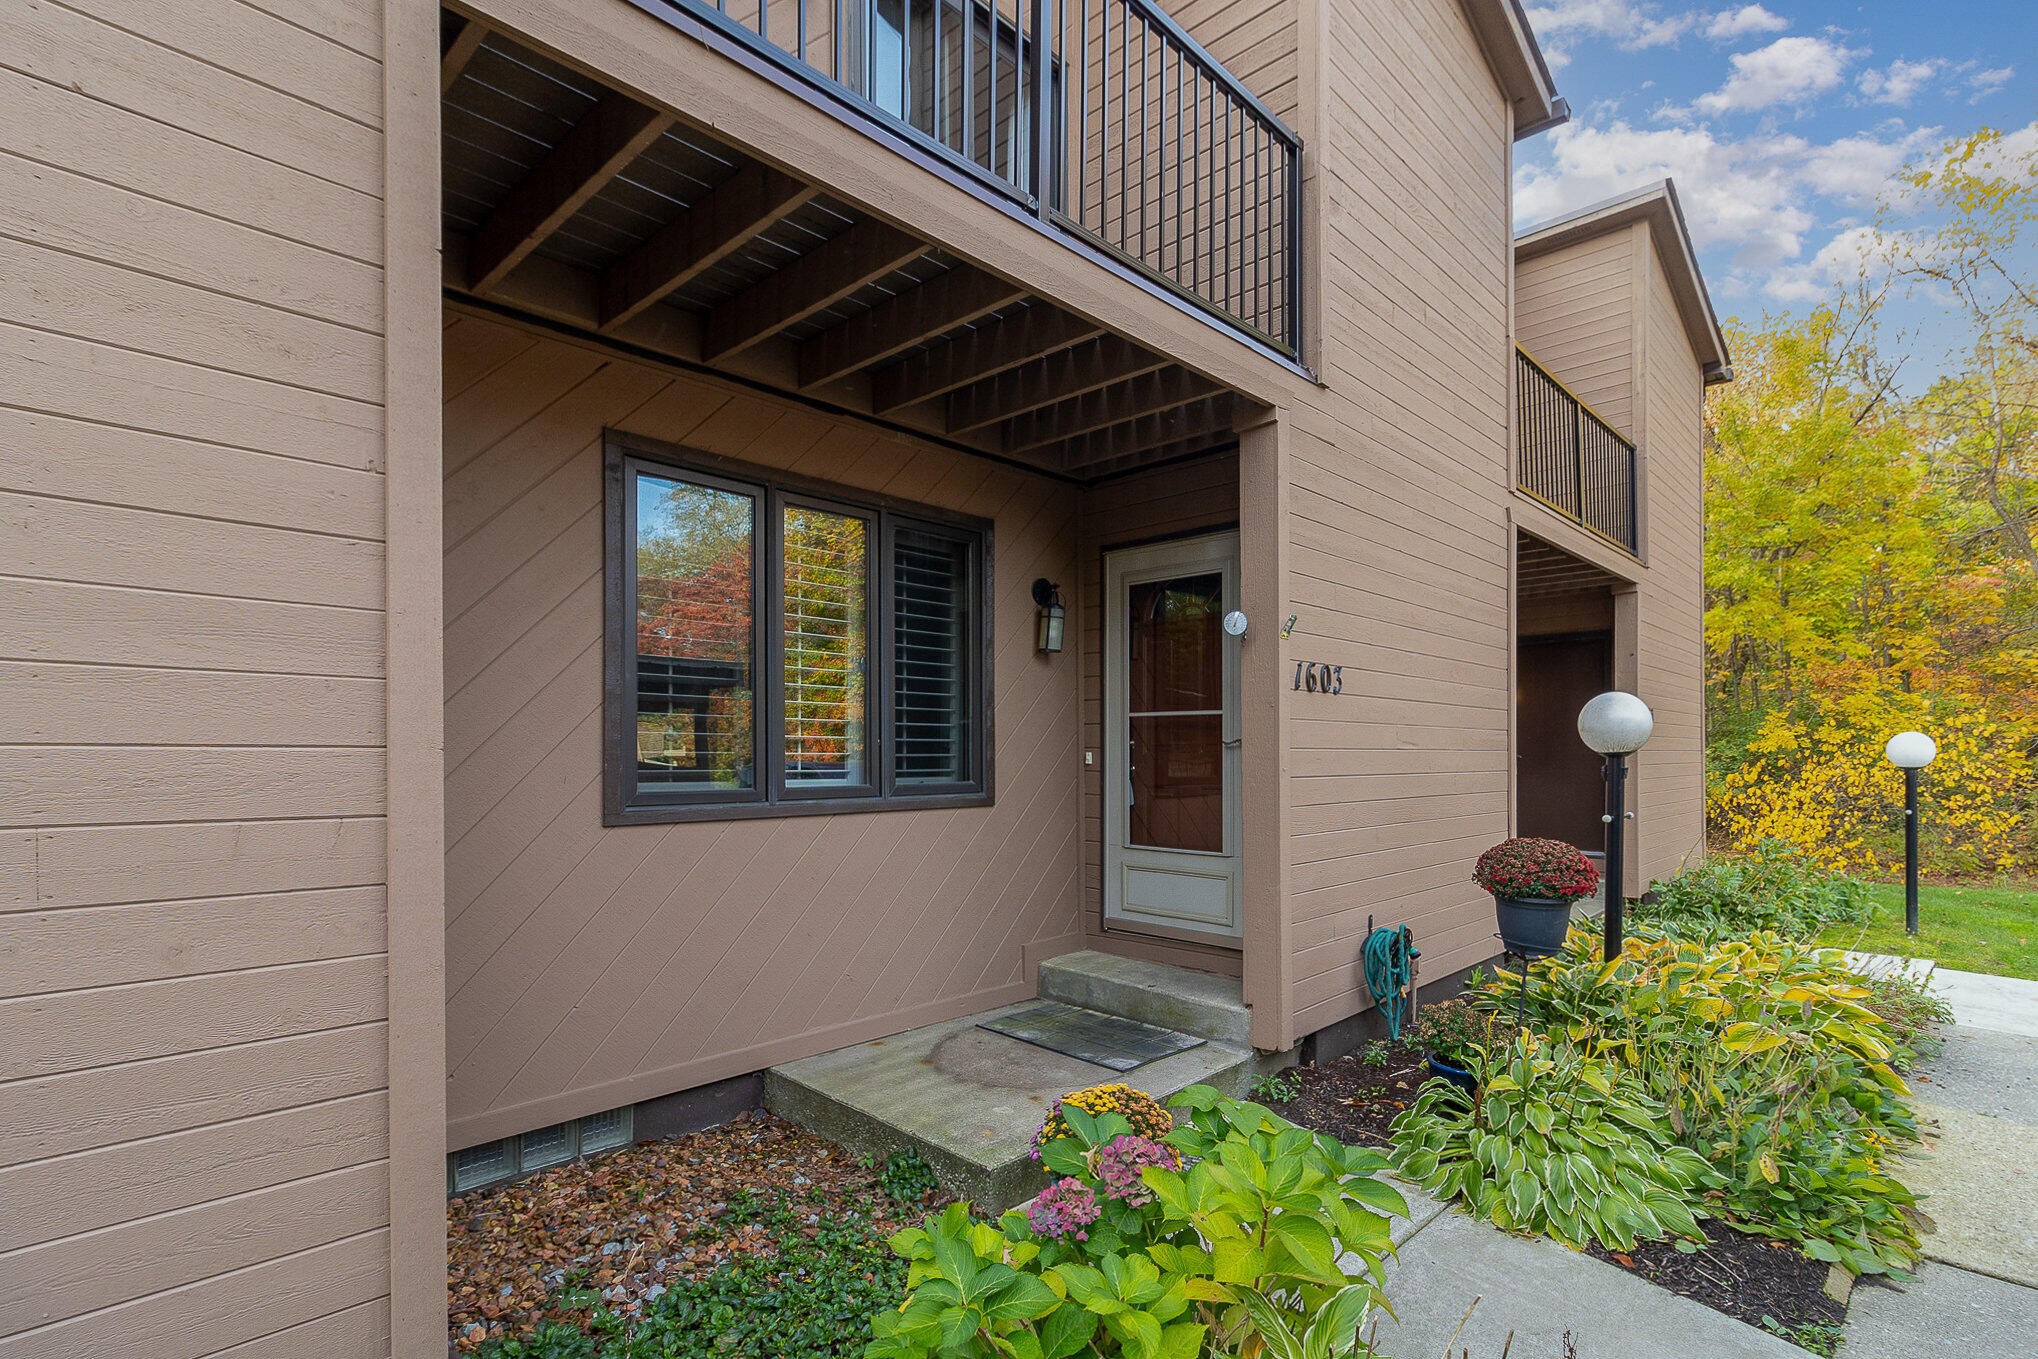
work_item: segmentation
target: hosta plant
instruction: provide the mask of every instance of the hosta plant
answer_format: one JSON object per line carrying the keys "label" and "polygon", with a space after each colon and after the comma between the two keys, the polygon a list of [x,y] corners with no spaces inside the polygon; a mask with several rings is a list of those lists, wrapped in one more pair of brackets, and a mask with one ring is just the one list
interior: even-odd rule
{"label": "hosta plant", "polygon": [[1636,1079],[1565,1044],[1524,1031],[1505,1047],[1474,1049],[1471,1058],[1481,1093],[1468,1103],[1454,1088],[1431,1081],[1393,1124],[1393,1161],[1402,1173],[1436,1196],[1462,1199],[1471,1211],[1505,1229],[1550,1236],[1580,1249],[1592,1240],[1622,1251],[1667,1233],[1699,1240],[1694,1209],[1712,1177],[1703,1158],[1677,1143],[1656,1105]]}
{"label": "hosta plant", "polygon": [[1064,1100],[1055,1116],[1069,1133],[1042,1143],[1041,1158],[1060,1178],[1034,1204],[985,1223],[960,1204],[893,1238],[893,1248],[910,1263],[905,1301],[874,1316],[866,1359],[1113,1359],[1185,1359],[1239,1355],[1331,1359],[1370,1354],[1358,1332],[1370,1307],[1383,1303],[1376,1289],[1380,1260],[1391,1249],[1387,1214],[1407,1212],[1399,1192],[1373,1176],[1387,1167],[1384,1157],[1293,1126],[1261,1106],[1195,1086],[1170,1101],[1184,1121],[1157,1139],[1114,1110],[1093,1114],[1080,1101]]}
{"label": "hosta plant", "polygon": [[[1643,1084],[1681,1141],[1704,1156],[1722,1178],[1720,1213],[1748,1231],[1804,1242],[1807,1253],[1866,1273],[1905,1268],[1916,1259],[1917,1236],[1908,1211],[1915,1199],[1885,1169],[1891,1151],[1916,1138],[1916,1128],[1886,1029],[1866,980],[1846,968],[1843,957],[1766,932],[1709,943],[1639,931],[1610,964],[1589,932],[1573,930],[1564,953],[1531,965],[1525,994],[1529,1023],[1579,1045]],[[1517,1005],[1519,974],[1504,973],[1482,991],[1482,1004],[1504,1012]]]}

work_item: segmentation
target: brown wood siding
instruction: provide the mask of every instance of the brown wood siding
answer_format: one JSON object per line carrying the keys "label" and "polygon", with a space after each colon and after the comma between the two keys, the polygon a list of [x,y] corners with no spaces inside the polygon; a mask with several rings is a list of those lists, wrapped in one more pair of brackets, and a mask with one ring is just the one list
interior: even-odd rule
{"label": "brown wood siding", "polygon": [[1473,859],[1507,832],[1510,686],[1508,603],[1510,132],[1506,103],[1456,0],[1366,1],[1308,8],[1303,26],[1321,64],[1320,108],[1304,122],[1317,164],[1321,243],[1314,265],[1320,289],[1322,388],[1298,391],[1290,412],[1288,593],[1299,623],[1282,656],[1344,666],[1343,694],[1288,696],[1288,986],[1283,997],[1255,997],[1255,1042],[1279,1046],[1371,1005],[1357,962],[1368,922],[1414,927],[1427,975],[1441,975],[1492,955],[1490,906],[1469,882]]}
{"label": "brown wood siding", "polygon": [[0,568],[10,579],[0,698],[0,1164],[0,1357],[304,1353],[363,1357],[389,1354],[390,1221],[385,856],[382,7],[374,0],[199,0],[173,7],[121,0],[25,1],[0,12]]}
{"label": "brown wood siding", "polygon": [[1238,458],[1228,453],[1127,476],[1086,490],[1081,496],[1081,560],[1078,592],[1072,597],[1082,676],[1082,749],[1096,752],[1098,763],[1083,771],[1083,929],[1088,947],[1230,976],[1241,975],[1239,949],[1166,939],[1120,929],[1104,930],[1102,918],[1102,799],[1106,753],[1103,749],[1103,552],[1111,549],[1234,526],[1238,521]]}
{"label": "brown wood siding", "polygon": [[1625,436],[1635,437],[1635,372],[1638,284],[1633,271],[1636,233],[1646,236],[1646,227],[1631,225],[1604,236],[1524,261],[1516,271],[1516,340],[1540,363]]}
{"label": "brown wood siding", "polygon": [[1637,274],[1644,279],[1640,362],[1645,548],[1650,569],[1639,585],[1635,642],[1639,692],[1655,712],[1656,728],[1648,746],[1636,759],[1638,856],[1632,890],[1638,891],[1704,855],[1704,552],[1703,385],[1699,365],[1664,274],[1662,261],[1645,232],[1637,242]]}
{"label": "brown wood siding", "polygon": [[1175,0],[1160,6],[1222,65],[1275,114],[1292,125],[1299,101],[1297,30],[1298,7],[1294,0]]}
{"label": "brown wood siding", "polygon": [[[1522,262],[1517,274],[1519,341],[1558,378],[1637,443],[1642,568],[1628,567],[1637,582],[1632,603],[1620,614],[1621,682],[1634,688],[1656,713],[1656,733],[1634,764],[1630,788],[1636,851],[1630,863],[1628,890],[1637,894],[1703,852],[1704,821],[1702,376],[1647,223],[1631,223]],[[1617,556],[1610,548],[1598,548],[1602,565]]]}
{"label": "brown wood siding", "polygon": [[[1079,709],[1076,657],[1036,655],[1031,581],[1076,579],[1075,491],[1067,485],[711,379],[659,367],[455,312],[446,337],[446,514],[449,1137],[456,1147],[673,1091],[1032,994],[1036,956],[1080,946]],[[606,427],[994,521],[995,806],[605,828],[601,823],[601,470]]]}

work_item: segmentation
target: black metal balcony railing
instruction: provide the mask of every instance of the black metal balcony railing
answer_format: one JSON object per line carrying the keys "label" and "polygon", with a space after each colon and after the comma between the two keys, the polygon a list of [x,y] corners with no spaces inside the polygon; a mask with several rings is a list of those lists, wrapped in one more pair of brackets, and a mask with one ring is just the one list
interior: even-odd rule
{"label": "black metal balcony railing", "polygon": [[1518,455],[1517,483],[1520,489],[1633,554],[1637,549],[1636,446],[1616,432],[1525,351],[1517,349]]}
{"label": "black metal balcony railing", "polygon": [[1286,354],[1296,353],[1300,307],[1299,252],[1300,142],[1291,130],[1150,0],[638,0],[653,10],[666,6],[707,22],[784,71],[842,98],[943,161]]}

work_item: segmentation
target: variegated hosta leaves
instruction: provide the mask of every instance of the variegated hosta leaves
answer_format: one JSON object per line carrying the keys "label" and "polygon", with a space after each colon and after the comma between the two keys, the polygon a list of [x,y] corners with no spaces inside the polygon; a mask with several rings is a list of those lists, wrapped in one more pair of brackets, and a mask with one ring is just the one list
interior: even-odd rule
{"label": "variegated hosta leaves", "polygon": [[[1890,1151],[1917,1136],[1906,1084],[1894,1068],[1888,1027],[1868,1003],[1873,993],[1836,951],[1815,949],[1764,930],[1740,939],[1703,942],[1642,932],[1611,963],[1601,959],[1593,939],[1574,931],[1564,953],[1532,966],[1525,995],[1529,1021],[1638,1081],[1678,1138],[1718,1171],[1723,1188],[1719,1213],[1744,1229],[1804,1242],[1807,1253],[1864,1272],[1906,1267],[1916,1258],[1917,1238],[1908,1209],[1914,1198],[1883,1169]],[[1506,1013],[1516,1004],[1518,973],[1483,987],[1480,1004]]]}
{"label": "variegated hosta leaves", "polygon": [[1618,1250],[1668,1233],[1699,1239],[1695,1215],[1699,1194],[1713,1178],[1703,1157],[1678,1144],[1640,1083],[1567,1045],[1523,1033],[1507,1048],[1476,1054],[1473,1067],[1483,1086],[1476,1102],[1441,1082],[1432,1082],[1395,1122],[1393,1160],[1402,1173],[1439,1197],[1462,1199],[1470,1210],[1506,1229],[1549,1235],[1580,1249],[1591,1239]]}

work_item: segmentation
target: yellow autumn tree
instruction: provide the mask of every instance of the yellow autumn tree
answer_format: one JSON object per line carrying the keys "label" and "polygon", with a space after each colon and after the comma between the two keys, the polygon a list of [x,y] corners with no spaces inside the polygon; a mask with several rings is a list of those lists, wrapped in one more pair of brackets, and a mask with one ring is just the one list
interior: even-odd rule
{"label": "yellow autumn tree", "polygon": [[[2038,290],[2018,271],[2019,242],[2038,219],[2038,154],[2028,133],[2012,139],[1988,129],[1953,142],[1901,174],[1877,224],[1880,252],[1833,304],[1797,321],[1771,319],[1731,333],[1739,378],[1708,400],[1709,815],[1714,846],[1733,851],[1780,839],[1838,868],[1887,871],[1900,852],[1902,777],[1880,754],[1889,735],[1913,726],[1936,737],[1941,754],[1923,776],[1921,825],[1928,869],[1961,876],[2029,874],[2038,853],[2038,548]],[[1963,341],[1927,392],[1905,397],[1875,342],[1877,303],[1893,289],[1928,289],[1966,323]]]}

